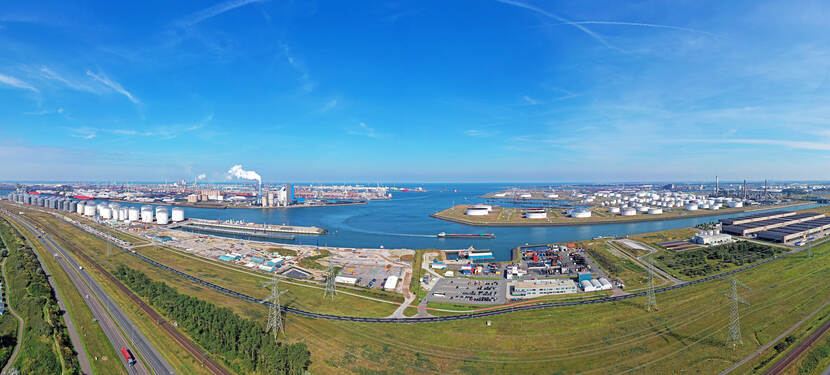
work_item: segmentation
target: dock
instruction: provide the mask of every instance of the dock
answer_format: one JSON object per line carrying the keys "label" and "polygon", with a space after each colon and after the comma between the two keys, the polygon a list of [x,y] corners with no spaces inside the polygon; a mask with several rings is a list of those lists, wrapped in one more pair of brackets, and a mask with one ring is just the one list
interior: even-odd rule
{"label": "dock", "polygon": [[179,225],[171,229],[176,229],[208,234],[220,234],[245,237],[254,238],[274,239],[277,240],[293,241],[296,237],[291,234],[271,232],[250,230],[251,229],[232,229],[214,226],[209,226],[186,223],[185,224]]}
{"label": "dock", "polygon": [[198,219],[189,219],[170,228],[173,229],[178,226],[198,226],[205,230],[219,229],[223,230],[238,231],[245,233],[283,233],[303,235],[321,235],[327,233],[324,229],[312,226],[307,227],[303,226],[279,225],[251,223],[240,221],[225,221]]}

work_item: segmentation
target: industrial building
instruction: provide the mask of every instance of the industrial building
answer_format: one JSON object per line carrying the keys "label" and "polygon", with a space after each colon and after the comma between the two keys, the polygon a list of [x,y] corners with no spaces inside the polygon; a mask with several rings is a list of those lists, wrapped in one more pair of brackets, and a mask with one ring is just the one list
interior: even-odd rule
{"label": "industrial building", "polygon": [[821,218],[802,222],[766,230],[760,231],[757,238],[769,241],[780,242],[787,242],[804,238],[810,235],[822,232],[826,230],[830,229],[830,218],[824,217]]}
{"label": "industrial building", "polygon": [[798,213],[794,211],[770,211],[772,212],[767,212],[750,215],[747,215],[733,218],[721,219],[720,222],[723,225],[738,225],[764,220],[773,219],[796,215]]}
{"label": "industrial building", "polygon": [[710,230],[708,231],[703,231],[695,235],[692,240],[695,244],[706,245],[715,245],[720,244],[727,243],[731,241],[731,236],[727,234],[720,233],[720,231],[714,230]]}
{"label": "industrial building", "polygon": [[825,215],[816,213],[794,213],[796,214],[782,216],[778,215],[772,215],[776,218],[762,218],[747,222],[743,222],[742,224],[722,225],[722,231],[733,235],[746,236],[760,232],[813,220],[826,217]]}
{"label": "industrial building", "polygon": [[578,292],[577,286],[572,279],[538,279],[540,280],[520,281],[510,283],[508,287],[510,296],[516,298],[532,298],[549,295],[569,294]]}

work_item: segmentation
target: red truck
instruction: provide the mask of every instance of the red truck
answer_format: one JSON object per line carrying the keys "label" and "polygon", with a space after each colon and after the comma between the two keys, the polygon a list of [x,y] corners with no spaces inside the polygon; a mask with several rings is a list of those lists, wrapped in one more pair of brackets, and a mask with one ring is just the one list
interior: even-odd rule
{"label": "red truck", "polygon": [[121,352],[123,356],[128,363],[130,365],[134,365],[135,363],[136,362],[131,353],[126,347],[121,347]]}

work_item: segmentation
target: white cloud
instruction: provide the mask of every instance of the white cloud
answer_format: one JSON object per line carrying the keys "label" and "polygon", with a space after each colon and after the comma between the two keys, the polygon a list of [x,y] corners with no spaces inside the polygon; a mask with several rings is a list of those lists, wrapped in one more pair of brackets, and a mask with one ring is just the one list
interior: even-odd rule
{"label": "white cloud", "polygon": [[112,80],[104,74],[97,74],[87,71],[87,75],[91,77],[113,90],[123,95],[135,104],[140,104],[140,101],[136,98],[120,84]]}
{"label": "white cloud", "polygon": [[535,6],[517,1],[509,0],[497,0],[498,2],[526,9],[563,23],[564,24],[571,25],[607,47],[614,48],[604,38],[587,28],[579,24],[566,19],[556,14],[544,10]]}
{"label": "white cloud", "polygon": [[325,104],[321,110],[321,112],[325,112],[335,108],[337,106],[338,102],[338,100],[336,99],[332,99]]}
{"label": "white cloud", "polygon": [[233,0],[220,3],[215,5],[201,10],[191,14],[178,21],[177,25],[184,28],[187,28],[214,17],[231,10],[253,3],[263,2],[265,0]]}
{"label": "white cloud", "polygon": [[766,145],[786,147],[789,148],[807,150],[826,151],[830,151],[830,143],[826,142],[800,141],[787,140],[769,139],[687,139],[680,142],[699,143],[728,144]]}
{"label": "white cloud", "polygon": [[363,122],[359,122],[358,126],[348,130],[349,134],[366,136],[372,138],[380,138],[380,134],[377,133],[374,128],[370,127]]}
{"label": "white cloud", "polygon": [[280,45],[287,62],[299,75],[298,80],[299,81],[301,90],[306,93],[312,92],[316,84],[311,78],[309,71],[305,64],[295,56],[292,50],[288,44],[281,42]]}
{"label": "white cloud", "polygon": [[531,105],[535,105],[538,104],[538,101],[533,98],[532,98],[529,96],[526,95],[522,97],[524,101]]}
{"label": "white cloud", "polygon": [[39,90],[30,84],[19,79],[11,76],[0,74],[0,82],[13,87],[29,90],[35,92],[39,92]]}
{"label": "white cloud", "polygon": [[469,129],[471,130],[466,130],[464,133],[469,136],[474,137],[490,137],[495,135],[499,133],[498,131],[488,131],[473,129]]}

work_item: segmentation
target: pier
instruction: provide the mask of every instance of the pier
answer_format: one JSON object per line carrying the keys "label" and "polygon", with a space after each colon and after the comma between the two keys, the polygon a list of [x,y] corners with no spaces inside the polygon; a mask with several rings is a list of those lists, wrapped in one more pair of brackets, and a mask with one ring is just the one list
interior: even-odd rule
{"label": "pier", "polygon": [[296,238],[291,234],[271,232],[250,230],[248,229],[232,229],[213,226],[209,226],[186,223],[185,224],[179,225],[173,228],[197,233],[214,234],[219,234],[252,238],[259,238],[292,241]]}
{"label": "pier", "polygon": [[312,226],[307,227],[301,226],[281,225],[263,224],[251,223],[240,221],[224,221],[197,219],[189,219],[179,224],[179,226],[197,226],[201,227],[205,230],[222,229],[222,230],[239,231],[246,233],[284,233],[304,235],[321,235],[327,232],[324,229]]}

